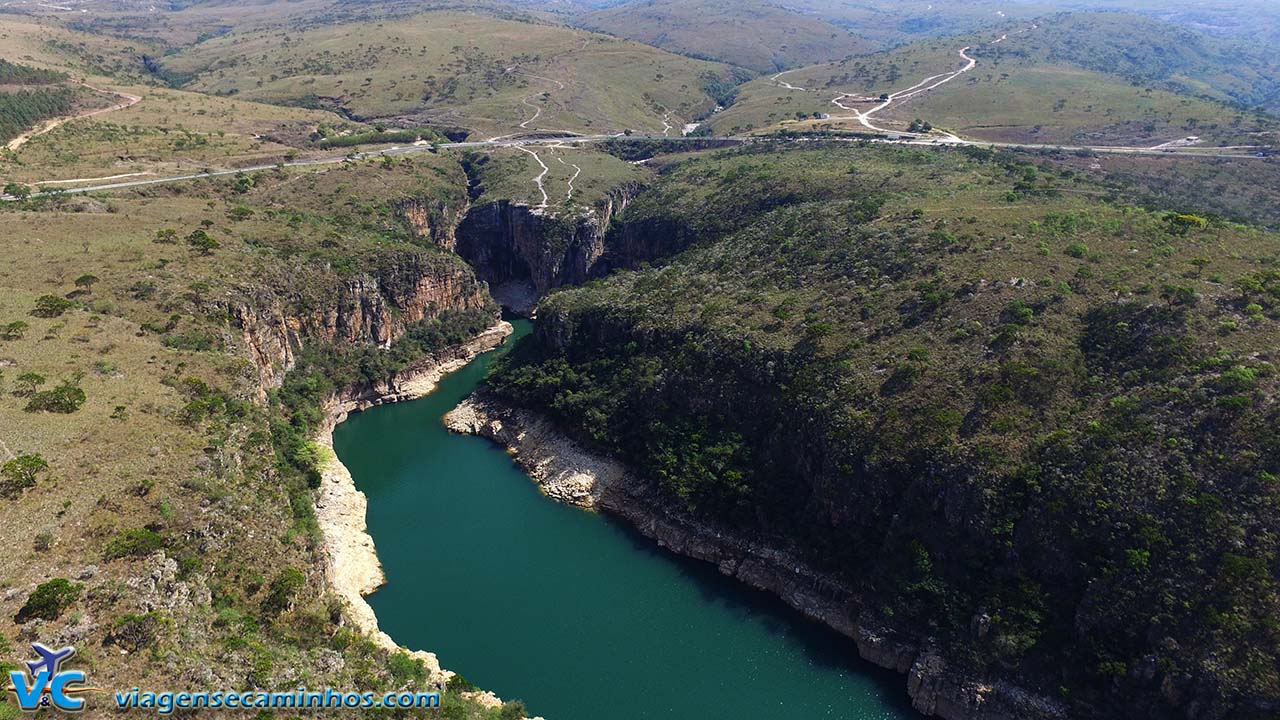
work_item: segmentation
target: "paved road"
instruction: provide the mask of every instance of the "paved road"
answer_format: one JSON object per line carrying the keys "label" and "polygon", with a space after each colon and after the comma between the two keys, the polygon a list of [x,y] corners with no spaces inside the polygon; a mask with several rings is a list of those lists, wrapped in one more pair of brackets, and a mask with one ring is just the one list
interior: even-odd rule
{"label": "paved road", "polygon": [[[423,144],[336,156],[227,169],[218,169],[195,173],[92,185],[32,193],[32,198],[104,191],[263,171],[277,168],[321,166],[388,156],[397,156],[431,151],[434,146]],[[1258,154],[1236,148],[1191,148],[1176,150],[1142,147],[1045,145],[972,141],[949,135],[942,138],[908,137],[873,140],[880,143],[925,146],[969,146],[1031,150],[1052,150],[1068,152],[1092,152],[1102,154],[1148,155],[1167,157],[1173,156],[1203,158],[1258,159]],[[623,136],[619,134],[573,135],[557,137],[493,140],[436,144],[435,149],[460,149],[568,144],[589,144]],[[629,139],[662,140],[672,142],[699,142],[707,139],[746,141],[770,139],[766,136],[734,136],[714,138],[670,137],[636,134]],[[816,137],[812,138],[786,138],[786,142],[802,142],[832,138]],[[0,194],[0,201],[10,201],[16,198]]]}
{"label": "paved road", "polygon": [[[387,156],[397,156],[431,151],[433,146],[424,144],[389,148],[384,150],[354,153],[346,155],[250,166],[231,169],[219,169],[187,174],[93,185],[33,193],[31,197],[74,194],[169,183],[188,180],[255,172],[283,167],[304,167],[328,165]],[[433,147],[439,149],[460,149],[494,147],[521,147],[525,145],[535,145],[561,143],[583,143],[598,142],[618,135],[592,135],[514,140],[493,140],[466,142],[443,143]],[[0,195],[0,200],[13,200],[9,195]]]}

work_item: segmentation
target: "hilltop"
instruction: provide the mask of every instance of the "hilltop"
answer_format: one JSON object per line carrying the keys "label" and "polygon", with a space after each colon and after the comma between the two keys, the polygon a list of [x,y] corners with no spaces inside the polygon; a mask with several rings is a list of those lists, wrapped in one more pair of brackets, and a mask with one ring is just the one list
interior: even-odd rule
{"label": "hilltop", "polygon": [[855,113],[874,109],[889,94],[923,88],[875,113],[876,126],[905,132],[917,118],[933,126],[973,139],[1039,144],[1156,146],[1194,136],[1196,145],[1274,145],[1280,121],[1268,114],[1243,108],[1229,94],[1229,88],[1249,84],[1250,69],[1237,70],[1235,84],[1223,83],[1215,95],[1191,84],[1189,72],[1207,77],[1225,62],[1202,59],[1192,66],[1167,53],[1136,54],[1146,47],[1159,44],[1173,28],[1130,16],[1136,27],[1121,38],[1102,39],[1098,44],[1131,59],[1126,63],[1112,62],[1105,53],[1090,53],[1096,18],[1119,24],[1121,17],[1069,14],[1018,25],[1002,25],[980,34],[917,42],[890,51],[797,69],[776,78],[759,78],[739,88],[735,105],[710,119],[714,132],[728,134],[766,128],[867,130]]}
{"label": "hilltop", "polygon": [[662,132],[664,116],[685,122],[711,112],[722,89],[736,84],[734,73],[725,66],[678,56],[644,45],[549,24],[505,19],[484,14],[440,11],[383,22],[375,20],[232,31],[162,59],[161,72],[172,84],[205,93],[284,104],[333,109],[360,119],[389,118],[444,127],[461,127],[485,137],[521,131],[615,132],[628,129]]}

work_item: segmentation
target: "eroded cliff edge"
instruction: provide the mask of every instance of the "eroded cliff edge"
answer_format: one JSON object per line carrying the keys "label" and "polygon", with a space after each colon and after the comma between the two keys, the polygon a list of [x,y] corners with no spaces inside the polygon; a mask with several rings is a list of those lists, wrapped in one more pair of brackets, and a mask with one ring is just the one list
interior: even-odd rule
{"label": "eroded cliff edge", "polygon": [[625,520],[661,546],[679,554],[715,564],[722,573],[777,596],[808,617],[854,640],[863,659],[907,675],[907,691],[918,711],[949,720],[1066,720],[1068,713],[1061,704],[1003,682],[971,677],[950,663],[930,641],[913,642],[874,622],[870,614],[862,612],[862,598],[838,578],[816,569],[788,550],[771,546],[698,518],[661,496],[654,483],[614,459],[585,447],[557,429],[551,421],[535,412],[515,407],[481,390],[445,417],[450,430],[485,437],[504,447],[546,495],[561,502],[606,511]]}
{"label": "eroded cliff edge", "polygon": [[331,275],[318,278],[306,290],[282,277],[279,285],[263,284],[245,288],[226,302],[226,310],[259,375],[260,387],[267,389],[279,386],[285,374],[294,367],[305,343],[390,346],[411,324],[436,318],[446,311],[484,308],[490,301],[486,285],[458,258],[430,249],[406,248],[373,257],[368,270],[348,276]]}
{"label": "eroded cliff edge", "polygon": [[611,269],[625,265],[622,257],[610,252],[606,240],[612,224],[641,189],[635,184],[625,184],[614,188],[589,207],[567,212],[551,212],[503,199],[477,203],[470,208],[457,228],[453,249],[473,267],[479,277],[496,286],[512,283],[528,283],[539,296],[557,287],[582,283],[605,274]]}

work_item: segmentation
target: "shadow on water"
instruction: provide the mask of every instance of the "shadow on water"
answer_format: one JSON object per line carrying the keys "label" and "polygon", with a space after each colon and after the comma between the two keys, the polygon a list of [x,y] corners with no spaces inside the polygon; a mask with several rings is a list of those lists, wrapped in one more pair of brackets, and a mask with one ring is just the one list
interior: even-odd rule
{"label": "shadow on water", "polygon": [[912,707],[905,691],[906,680],[904,676],[862,659],[854,641],[820,623],[807,618],[773,594],[754,588],[723,574],[711,563],[681,555],[661,546],[625,522],[603,513],[597,514],[628,542],[632,550],[639,555],[660,559],[676,567],[680,576],[697,590],[703,601],[738,615],[752,615],[770,635],[800,643],[808,660],[819,667],[856,673],[871,679],[883,688],[885,692],[884,703],[907,718],[922,717]]}
{"label": "shadow on water", "polygon": [[[860,660],[853,642],[803,617],[774,597],[721,575],[712,564],[673,555],[617,520],[556,503],[542,495],[503,450],[483,439],[449,434],[439,418],[479,385],[487,368],[510,344],[445,378],[435,393],[419,401],[377,407],[353,416],[335,430],[335,449],[368,499],[368,522],[389,582],[369,599],[384,630],[404,645],[437,652],[444,665],[504,697],[525,699],[532,711],[555,720],[732,720],[753,716],[781,720],[908,720],[921,717],[905,701],[904,678]],[[528,323],[519,322],[516,335],[528,333]]]}

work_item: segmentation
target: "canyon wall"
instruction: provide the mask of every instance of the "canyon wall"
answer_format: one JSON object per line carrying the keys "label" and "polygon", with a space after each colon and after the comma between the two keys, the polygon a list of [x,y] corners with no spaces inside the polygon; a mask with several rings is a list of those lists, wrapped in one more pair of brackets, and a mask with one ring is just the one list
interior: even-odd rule
{"label": "canyon wall", "polygon": [[466,400],[445,418],[450,430],[485,437],[504,447],[549,497],[570,504],[603,510],[628,522],[646,536],[675,553],[714,564],[723,573],[757,589],[774,594],[796,610],[855,641],[860,655],[870,662],[906,675],[906,688],[914,706],[924,714],[954,720],[1065,720],[1069,713],[1060,703],[1001,681],[984,679],[952,663],[930,641],[906,638],[879,623],[861,608],[863,599],[844,581],[807,563],[799,554],[693,515],[661,494],[653,482],[613,459],[573,441],[538,413],[512,406],[482,391]]}
{"label": "canyon wall", "polygon": [[318,287],[302,288],[264,284],[244,288],[226,307],[233,329],[238,332],[259,374],[261,388],[278,387],[285,373],[294,366],[304,342],[390,345],[412,323],[435,318],[446,310],[480,308],[489,303],[487,287],[463,263],[432,250],[404,249],[379,256],[369,270],[353,276],[323,278]]}
{"label": "canyon wall", "polygon": [[454,250],[473,267],[481,278],[495,285],[511,282],[529,282],[539,296],[562,285],[579,284],[603,275],[620,264],[608,246],[611,225],[640,189],[635,184],[617,187],[588,209],[576,214],[558,214],[503,200],[481,203],[471,207],[457,229]]}

